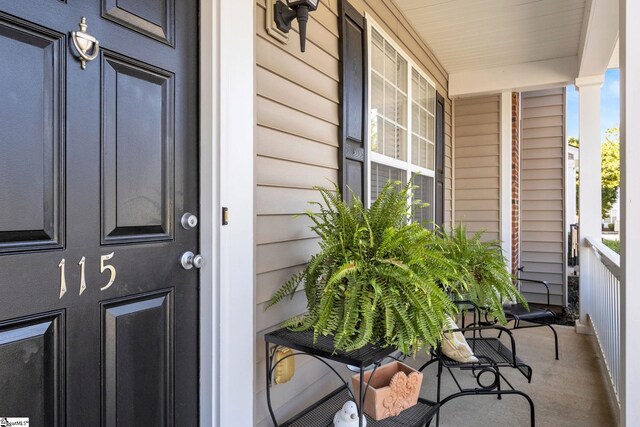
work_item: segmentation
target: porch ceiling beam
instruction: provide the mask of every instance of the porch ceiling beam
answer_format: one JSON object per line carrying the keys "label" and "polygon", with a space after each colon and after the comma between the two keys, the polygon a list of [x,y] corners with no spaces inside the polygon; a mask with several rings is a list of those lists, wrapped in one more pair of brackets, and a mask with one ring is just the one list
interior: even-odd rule
{"label": "porch ceiling beam", "polygon": [[578,74],[578,56],[573,56],[547,60],[515,64],[507,66],[478,70],[458,72],[449,75],[449,97],[459,97],[495,93],[506,91],[524,91],[544,89],[562,86],[573,83]]}
{"label": "porch ceiling beam", "polygon": [[610,63],[619,35],[619,4],[618,0],[589,0],[585,9],[585,13],[579,51],[579,62],[578,77],[601,75],[605,73]]}

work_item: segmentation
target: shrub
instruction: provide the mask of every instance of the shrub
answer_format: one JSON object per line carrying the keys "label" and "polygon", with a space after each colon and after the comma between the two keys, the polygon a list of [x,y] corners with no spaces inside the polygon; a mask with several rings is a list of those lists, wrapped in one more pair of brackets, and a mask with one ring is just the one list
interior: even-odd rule
{"label": "shrub", "polygon": [[268,304],[268,308],[293,295],[303,282],[307,301],[307,313],[288,320],[284,325],[295,331],[313,330],[314,340],[320,335],[334,335],[334,348],[349,351],[371,344],[394,346],[407,355],[426,346],[436,346],[441,339],[446,318],[457,313],[457,308],[451,301],[452,296],[470,300],[488,309],[492,315],[502,323],[506,322],[502,306],[503,298],[524,301],[514,286],[498,242],[481,242],[481,232],[469,238],[464,227],[458,227],[449,234],[433,232],[410,220],[412,184],[403,185],[398,181],[386,185],[370,208],[364,208],[362,202],[355,197],[351,207],[344,202],[337,187],[332,190],[317,187],[324,203],[314,202],[319,212],[306,211],[305,215],[313,222],[312,230],[320,237],[320,249],[303,270],[296,274],[275,293]]}
{"label": "shrub", "polygon": [[515,287],[513,277],[509,274],[507,264],[500,243],[496,241],[482,241],[483,232],[478,232],[469,237],[466,227],[459,225],[449,233],[442,233],[441,242],[441,248],[444,255],[457,264],[457,276],[450,284],[452,290],[458,298],[472,301],[477,305],[485,308],[501,323],[506,323],[503,307],[503,300],[518,301],[526,305],[526,302]]}
{"label": "shrub", "polygon": [[604,244],[615,252],[619,254],[621,249],[620,246],[620,241],[618,240],[612,240],[604,239],[602,240],[603,244]]}
{"label": "shrub", "polygon": [[319,213],[308,211],[305,215],[313,221],[312,229],[320,238],[320,252],[313,256],[307,266],[282,286],[274,295],[267,306],[272,306],[288,295],[292,296],[303,282],[306,295],[308,312],[285,323],[293,331],[313,330],[315,340],[320,335],[334,335],[334,348],[351,351],[372,343],[393,346],[408,354],[428,345],[436,346],[442,336],[442,327],[447,316],[457,311],[444,288],[456,277],[456,264],[441,252],[435,234],[416,223],[408,222],[411,207],[408,202],[412,186],[394,182],[386,185],[370,208],[364,208],[361,201],[355,198],[351,207],[343,201],[337,187],[333,190],[318,187],[324,203],[317,203]]}

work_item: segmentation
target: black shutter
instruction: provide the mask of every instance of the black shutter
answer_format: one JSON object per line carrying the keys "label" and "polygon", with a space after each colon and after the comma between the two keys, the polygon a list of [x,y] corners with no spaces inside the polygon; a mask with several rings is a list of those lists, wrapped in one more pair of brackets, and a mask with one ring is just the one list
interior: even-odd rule
{"label": "black shutter", "polygon": [[343,0],[341,4],[341,40],[340,47],[341,69],[341,103],[339,171],[339,185],[345,200],[350,204],[352,198],[351,191],[366,204],[368,192],[366,187],[367,159],[367,80],[368,76],[367,63],[367,33],[364,17],[355,10],[347,1]]}
{"label": "black shutter", "polygon": [[436,145],[435,149],[436,161],[436,165],[435,178],[436,176],[435,188],[436,192],[435,197],[435,222],[438,226],[442,227],[444,223],[444,215],[445,169],[445,110],[444,97],[437,92],[436,115]]}

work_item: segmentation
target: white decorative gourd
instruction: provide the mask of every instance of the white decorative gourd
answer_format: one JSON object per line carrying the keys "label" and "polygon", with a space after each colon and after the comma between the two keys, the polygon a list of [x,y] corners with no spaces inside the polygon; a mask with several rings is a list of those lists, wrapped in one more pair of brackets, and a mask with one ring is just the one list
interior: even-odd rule
{"label": "white decorative gourd", "polygon": [[[358,412],[356,404],[352,401],[347,401],[343,406],[341,410],[336,413],[334,417],[334,427],[359,427],[359,421]],[[364,417],[362,427],[366,427],[367,423],[366,417]]]}

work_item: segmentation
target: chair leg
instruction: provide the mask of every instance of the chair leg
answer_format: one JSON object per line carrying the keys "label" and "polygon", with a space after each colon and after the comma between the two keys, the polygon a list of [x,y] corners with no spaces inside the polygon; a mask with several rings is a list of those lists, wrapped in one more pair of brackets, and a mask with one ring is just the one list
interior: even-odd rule
{"label": "chair leg", "polygon": [[498,400],[502,400],[501,387],[501,378],[499,370],[499,368],[494,368],[496,369],[497,377],[497,389],[498,393],[497,396]]}
{"label": "chair leg", "polygon": [[[441,395],[441,384],[442,366],[439,362],[438,364],[437,385],[437,400],[436,398],[437,403],[440,403]],[[440,408],[439,407],[436,416],[436,427],[439,427]]]}
{"label": "chair leg", "polygon": [[535,409],[534,404],[531,398],[525,393],[521,392],[517,392],[517,394],[519,394],[524,397],[525,397],[529,404],[530,408],[530,417],[531,427],[535,427]]}
{"label": "chair leg", "polygon": [[557,332],[556,331],[551,324],[546,325],[551,329],[554,335],[555,349],[555,359],[558,360],[559,360],[558,340]]}

